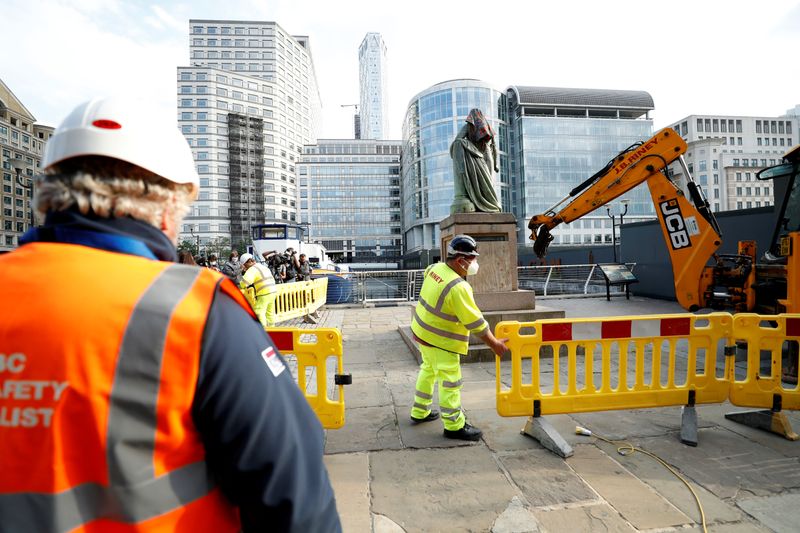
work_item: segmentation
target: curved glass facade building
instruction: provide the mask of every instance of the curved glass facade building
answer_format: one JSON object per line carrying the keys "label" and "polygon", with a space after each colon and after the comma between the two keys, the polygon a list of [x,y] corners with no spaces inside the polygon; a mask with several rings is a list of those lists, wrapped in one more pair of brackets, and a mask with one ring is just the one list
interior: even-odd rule
{"label": "curved glass facade building", "polygon": [[437,259],[440,236],[439,223],[450,214],[450,208],[454,195],[454,181],[449,148],[470,110],[480,108],[496,133],[500,172],[495,175],[495,186],[504,211],[510,211],[509,180],[507,149],[507,110],[506,95],[485,82],[473,79],[458,79],[439,83],[419,93],[411,99],[406,112],[402,130],[403,145],[401,179],[403,228],[404,232],[406,268],[424,266]]}

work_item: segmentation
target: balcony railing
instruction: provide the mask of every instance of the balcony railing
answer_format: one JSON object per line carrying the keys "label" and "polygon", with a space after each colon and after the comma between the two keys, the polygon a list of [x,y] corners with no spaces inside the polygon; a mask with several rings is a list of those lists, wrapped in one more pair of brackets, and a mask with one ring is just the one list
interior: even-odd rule
{"label": "balcony railing", "polygon": [[[601,271],[596,265],[587,264],[583,265],[563,265],[518,267],[518,289],[534,291],[537,297],[580,295],[604,295],[606,290],[605,280]],[[418,270],[368,271],[352,272],[352,279],[354,286],[348,303],[376,303],[413,302],[418,300],[423,280],[424,269]],[[624,295],[625,291],[623,286],[611,286],[611,295]],[[632,272],[637,263],[627,263]]]}

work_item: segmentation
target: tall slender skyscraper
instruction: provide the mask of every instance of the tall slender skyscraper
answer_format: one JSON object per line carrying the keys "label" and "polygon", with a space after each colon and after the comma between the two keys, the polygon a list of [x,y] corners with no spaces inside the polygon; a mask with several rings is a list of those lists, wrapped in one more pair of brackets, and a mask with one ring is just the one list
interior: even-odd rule
{"label": "tall slender skyscraper", "polygon": [[387,69],[386,47],[380,33],[367,33],[359,48],[360,98],[360,113],[361,139],[385,139],[388,132]]}

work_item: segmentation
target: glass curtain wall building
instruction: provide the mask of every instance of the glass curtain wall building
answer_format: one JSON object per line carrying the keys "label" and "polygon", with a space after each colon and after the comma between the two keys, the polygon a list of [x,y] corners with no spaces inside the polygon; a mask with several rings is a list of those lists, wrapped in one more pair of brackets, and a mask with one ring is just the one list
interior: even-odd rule
{"label": "glass curtain wall building", "polygon": [[367,33],[359,47],[360,108],[357,114],[360,118],[358,128],[359,133],[355,138],[366,139],[384,139],[388,132],[387,67],[387,51],[385,43],[379,33]]}
{"label": "glass curtain wall building", "polygon": [[178,122],[192,148],[201,180],[199,197],[185,221],[179,238],[194,240],[199,236],[202,244],[218,238],[230,238],[235,246],[242,247],[250,243],[250,228],[253,224],[271,221],[292,221],[297,219],[296,166],[304,145],[316,140],[321,106],[308,37],[290,35],[274,22],[207,20],[190,20],[191,67],[178,67]]}
{"label": "glass curtain wall building", "polygon": [[[511,185],[511,205],[519,227],[519,243],[530,243],[527,223],[531,216],[543,213],[566,197],[573,188],[604,167],[609,160],[635,142],[647,140],[653,134],[653,124],[648,113],[654,109],[652,97],[647,92],[635,91],[510,86],[507,90],[510,123],[509,150]],[[603,206],[591,214],[568,225],[563,224],[554,231],[553,245],[612,243],[612,220]],[[611,213],[618,216],[622,210],[618,200],[629,200],[624,219],[626,223],[655,218],[655,212],[646,185],[640,185],[610,205]]]}
{"label": "glass curtain wall building", "polygon": [[401,259],[402,243],[400,216],[400,141],[356,140],[320,140],[317,144],[304,147],[299,167],[299,187],[300,217],[303,224],[307,224],[310,239],[325,246],[329,256],[340,262],[361,265],[367,264],[397,267]]}
{"label": "glass curtain wall building", "polygon": [[449,149],[471,108],[480,108],[496,133],[500,172],[495,175],[495,186],[505,211],[510,211],[509,174],[507,151],[507,107],[505,94],[484,82],[472,79],[459,79],[439,83],[421,92],[410,100],[403,123],[402,208],[406,268],[423,267],[437,259],[440,238],[439,223],[449,215],[454,193],[453,172]]}

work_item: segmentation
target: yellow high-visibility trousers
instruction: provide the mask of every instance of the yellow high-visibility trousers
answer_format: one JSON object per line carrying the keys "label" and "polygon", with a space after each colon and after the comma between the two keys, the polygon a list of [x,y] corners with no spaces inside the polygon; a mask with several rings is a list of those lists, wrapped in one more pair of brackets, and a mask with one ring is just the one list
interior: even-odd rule
{"label": "yellow high-visibility trousers", "polygon": [[265,295],[255,297],[254,302],[253,309],[263,327],[272,327],[276,324],[274,318],[275,312],[275,303],[277,296],[277,292],[273,292]]}
{"label": "yellow high-visibility trousers", "polygon": [[462,428],[465,423],[465,417],[461,408],[461,389],[463,384],[460,363],[460,355],[431,346],[419,345],[422,353],[422,361],[416,384],[414,404],[411,410],[411,416],[421,420],[430,414],[435,383],[439,383],[439,404],[442,418],[445,429],[454,431]]}

